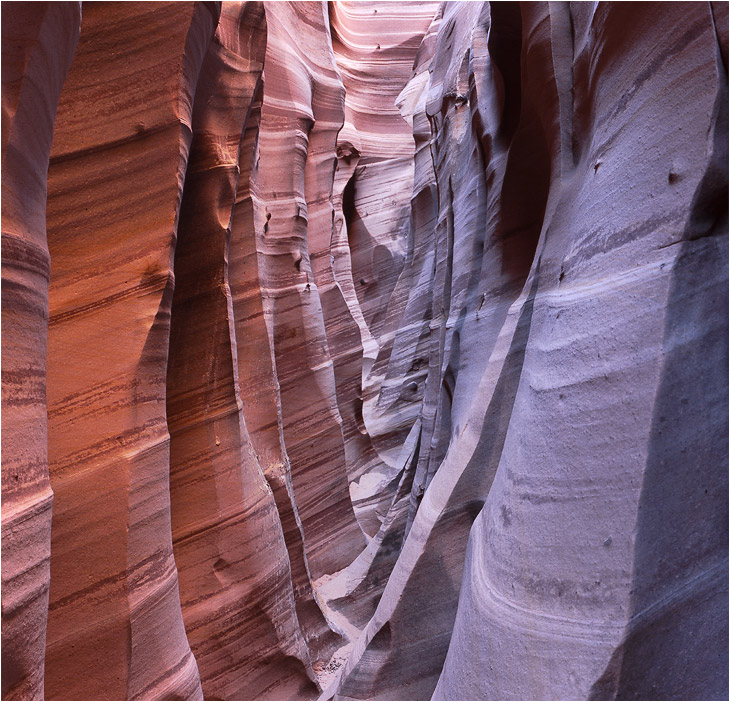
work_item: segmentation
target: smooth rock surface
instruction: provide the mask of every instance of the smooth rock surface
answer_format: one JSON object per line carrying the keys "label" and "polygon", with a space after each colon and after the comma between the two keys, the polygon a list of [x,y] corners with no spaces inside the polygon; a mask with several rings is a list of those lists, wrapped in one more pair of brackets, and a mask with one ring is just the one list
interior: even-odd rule
{"label": "smooth rock surface", "polygon": [[[48,349],[49,462],[54,501],[51,547],[51,578],[45,670],[48,699],[201,698],[200,680],[183,625],[171,536],[169,440],[165,398],[170,314],[174,283],[172,266],[178,215],[191,137],[193,94],[205,53],[217,25],[219,8],[212,5],[123,3],[85,7],[78,49],[60,99],[49,172],[48,237],[52,263]],[[89,120],[90,108],[100,117]]]}
{"label": "smooth rock surface", "polygon": [[346,567],[365,544],[349,499],[341,419],[338,408],[335,381],[318,286],[313,271],[310,243],[331,235],[332,221],[331,195],[337,133],[342,125],[344,89],[337,73],[329,37],[327,10],[325,4],[271,3],[267,6],[268,41],[264,72],[264,90],[257,158],[251,186],[260,285],[264,296],[264,314],[272,341],[281,404],[282,430],[291,466],[294,495],[301,519],[306,553],[313,578]]}
{"label": "smooth rock surface", "polygon": [[[727,181],[713,164],[727,158],[727,127],[715,104],[727,101],[726,75],[720,60],[710,6],[672,7],[659,15],[651,6],[630,9],[619,4],[549,13],[550,36],[540,13],[522,11],[523,41],[551,47],[559,94],[561,143],[573,147],[561,160],[560,192],[544,223],[525,360],[501,457],[487,501],[471,531],[457,617],[448,654],[434,699],[519,698],[717,699],[727,695],[727,565],[727,472],[721,469],[728,445],[724,418],[728,396],[711,379],[727,362],[727,270],[718,263],[727,257]],[[561,104],[569,95],[560,84],[572,72],[573,115]],[[573,28],[573,47],[565,46],[567,20]],[[668,154],[661,145],[670,143],[677,146]]]}
{"label": "smooth rock surface", "polygon": [[[727,174],[713,165],[727,147],[727,114],[716,107],[725,97],[727,79],[710,6],[629,12],[628,6],[467,4],[445,4],[425,89],[436,184],[439,192],[433,319],[441,334],[422,413],[424,431],[412,498],[412,526],[376,612],[346,664],[337,691],[339,698],[433,699],[723,698],[727,688],[727,576],[727,345],[726,273],[709,261],[727,261]],[[709,416],[690,431],[680,418],[692,398]],[[677,275],[686,283],[699,266],[706,272],[690,292],[678,292]],[[691,482],[674,497],[662,474],[673,483]],[[723,375],[722,389],[702,384]],[[686,463],[690,444],[702,455]],[[410,92],[423,80],[416,71]]]}
{"label": "smooth rock surface", "polygon": [[59,95],[78,41],[81,15],[80,3],[20,3],[2,13],[2,472],[2,699],[42,699],[44,695],[44,662],[50,569],[52,492],[49,484],[46,400],[46,349],[50,263],[46,233],[47,172]]}
{"label": "smooth rock surface", "polygon": [[237,378],[238,365],[235,326],[228,270],[230,226],[238,183],[241,140],[260,81],[266,47],[266,23],[262,3],[226,3],[197,81],[192,125],[193,137],[182,199],[174,261],[175,289],[172,302],[169,358],[167,370],[167,420],[170,433],[170,496],[174,555],[179,574],[182,614],[191,648],[199,667],[204,696],[209,699],[287,699],[316,694],[308,651],[298,623],[286,546],[275,502],[248,435]]}
{"label": "smooth rock surface", "polygon": [[255,2],[210,3],[4,3],[3,24],[2,219],[2,577],[3,699],[724,699],[728,693],[728,349],[727,3]]}

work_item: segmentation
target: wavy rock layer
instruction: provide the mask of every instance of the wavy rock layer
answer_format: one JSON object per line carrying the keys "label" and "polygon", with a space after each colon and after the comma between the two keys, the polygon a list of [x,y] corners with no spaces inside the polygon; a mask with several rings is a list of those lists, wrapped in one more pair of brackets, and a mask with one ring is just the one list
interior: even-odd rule
{"label": "wavy rock layer", "polygon": [[[200,4],[125,4],[85,6],[78,49],[61,95],[49,173],[48,235],[52,264],[48,350],[48,394],[49,461],[54,500],[51,548],[51,581],[45,673],[49,698],[129,699],[172,696],[190,699],[200,695],[200,680],[183,625],[170,526],[170,461],[165,399],[170,313],[174,283],[172,261],[179,209],[191,138],[192,100],[204,55],[218,20],[218,9]],[[136,107],[140,99],[147,106],[142,115]],[[100,117],[89,121],[90,108]]]}
{"label": "wavy rock layer", "polygon": [[[432,59],[417,69],[401,99],[405,115],[413,113],[414,135],[428,121],[432,160],[415,177],[413,231],[430,215],[433,197],[420,183],[436,184],[437,221],[433,233],[434,270],[431,326],[435,333],[423,409],[420,452],[411,498],[408,536],[374,615],[346,664],[336,692],[343,699],[486,699],[724,697],[727,693],[727,569],[726,295],[727,173],[714,165],[727,154],[725,33],[728,19],[708,4],[629,12],[625,5],[446,4],[432,29],[436,43],[423,42]],[[697,407],[697,422],[686,420],[690,405]]]}
{"label": "wavy rock layer", "polygon": [[204,696],[209,699],[289,699],[314,694],[309,656],[297,617],[286,545],[274,499],[248,434],[238,383],[235,320],[227,266],[231,221],[239,179],[239,155],[250,158],[240,145],[261,77],[267,37],[264,10],[260,3],[225,5],[198,79],[193,112],[193,136],[181,206],[174,263],[175,290],[172,302],[169,360],[167,370],[167,417],[170,434],[170,495],[174,554],[179,576],[182,613],[191,648],[199,667]]}
{"label": "wavy rock layer", "polygon": [[[726,75],[720,60],[711,7],[702,4],[657,15],[649,5],[633,11],[619,5],[545,13],[529,8],[521,13],[523,44],[529,40],[534,60],[527,56],[522,75],[526,96],[544,100],[537,59],[551,47],[558,100],[552,111],[561,136],[560,169],[550,180],[550,196],[523,309],[532,308],[522,372],[494,481],[470,535],[458,612],[446,661],[434,697],[447,699],[517,697],[717,698],[726,694],[727,680],[722,677],[727,608],[726,474],[720,459],[727,455],[724,390],[710,379],[727,364],[727,310],[723,292],[727,286],[727,225],[718,202],[727,198],[727,181],[717,177],[716,158],[725,161],[727,128],[718,118],[716,101],[727,101]],[[479,660],[500,674],[475,676]],[[700,422],[687,422],[689,406],[702,414]],[[564,45],[571,25],[574,45]],[[662,144],[682,144],[668,153]]]}
{"label": "wavy rock layer", "polygon": [[50,265],[46,233],[47,172],[59,95],[79,38],[80,4],[66,3],[22,4],[2,13],[2,486],[2,699],[41,699],[44,694],[43,670],[50,573],[51,510],[53,497],[49,481],[46,403],[46,351]]}
{"label": "wavy rock layer", "polygon": [[3,5],[2,354],[2,576],[3,698],[11,699],[369,699],[724,698],[727,694],[727,24],[727,4],[312,2],[134,3],[15,3]]}

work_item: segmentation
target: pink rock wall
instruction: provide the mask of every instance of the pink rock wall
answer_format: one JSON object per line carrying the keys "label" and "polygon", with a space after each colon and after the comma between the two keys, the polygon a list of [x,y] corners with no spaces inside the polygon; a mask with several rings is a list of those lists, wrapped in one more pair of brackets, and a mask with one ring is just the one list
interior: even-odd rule
{"label": "pink rock wall", "polygon": [[80,5],[71,3],[20,4],[2,15],[2,460],[2,699],[41,699],[44,694],[43,670],[50,572],[52,490],[49,482],[46,401],[46,350],[50,264],[46,233],[47,172],[59,95],[79,37]]}
{"label": "pink rock wall", "polygon": [[3,697],[9,699],[717,699],[727,695],[727,6],[723,4],[318,2],[130,3],[16,3],[3,5],[2,247],[2,579]]}
{"label": "pink rock wall", "polygon": [[[280,395],[283,437],[292,468],[292,485],[301,520],[309,566],[314,578],[344,568],[364,545],[364,538],[356,522],[349,497],[342,431],[332,362],[323,317],[323,312],[310,249],[330,240],[332,225],[331,191],[337,133],[342,125],[343,90],[330,44],[326,5],[272,4],[266,5],[269,31],[264,76],[265,85],[259,139],[252,189],[260,285],[264,292],[264,313],[272,342]],[[295,34],[301,41],[290,41]]]}
{"label": "pink rock wall", "polygon": [[261,3],[225,4],[198,80],[193,111],[193,136],[181,206],[174,263],[175,290],[172,302],[169,360],[167,370],[167,417],[170,434],[170,493],[173,547],[179,576],[182,614],[190,646],[198,665],[206,699],[292,698],[315,693],[309,654],[298,621],[284,536],[274,500],[248,433],[237,375],[238,366],[234,309],[229,282],[228,257],[231,221],[239,178],[239,154],[250,159],[240,144],[261,78],[267,36],[264,9]]}

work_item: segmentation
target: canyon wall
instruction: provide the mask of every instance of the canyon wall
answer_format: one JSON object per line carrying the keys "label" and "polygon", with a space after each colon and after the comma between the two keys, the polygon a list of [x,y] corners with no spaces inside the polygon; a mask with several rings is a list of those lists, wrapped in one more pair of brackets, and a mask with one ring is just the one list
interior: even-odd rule
{"label": "canyon wall", "polygon": [[19,3],[2,7],[2,695],[4,699],[721,699],[728,695],[728,348],[727,3],[275,2]]}
{"label": "canyon wall", "polygon": [[43,675],[50,578],[51,510],[53,495],[49,481],[46,394],[46,348],[49,308],[48,295],[50,264],[46,234],[47,172],[59,96],[79,38],[81,11],[80,3],[56,3],[22,4],[2,13],[2,455],[2,697],[10,699],[41,699],[44,693]]}

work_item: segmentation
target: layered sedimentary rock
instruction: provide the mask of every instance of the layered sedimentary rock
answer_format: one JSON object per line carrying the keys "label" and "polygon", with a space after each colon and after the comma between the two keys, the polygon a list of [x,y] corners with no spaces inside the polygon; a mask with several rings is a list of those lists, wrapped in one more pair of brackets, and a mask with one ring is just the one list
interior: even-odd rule
{"label": "layered sedimentary rock", "polygon": [[[433,261],[431,250],[434,209],[430,182],[423,178],[424,169],[431,163],[427,137],[420,127],[412,130],[412,114],[403,111],[404,123],[414,135],[407,139],[401,124],[386,148],[367,132],[367,91],[377,76],[378,58],[383,50],[402,61],[404,47],[411,47],[410,54],[420,66],[427,56],[404,31],[403,17],[408,15],[426,30],[424,8],[409,7],[405,10],[390,3],[373,7],[373,22],[364,21],[360,13],[356,33],[346,24],[351,13],[358,17],[360,5],[345,5],[339,25],[343,45],[335,43],[339,63],[352,68],[363,62],[370,72],[353,72],[349,79],[358,98],[351,110],[351,120],[361,125],[359,131],[347,124],[340,135],[341,153],[336,185],[341,171],[351,171],[343,200],[343,227],[335,232],[342,240],[346,234],[349,244],[341,258],[346,265],[334,264],[338,279],[355,278],[350,246],[368,231],[372,234],[359,241],[357,254],[361,261],[370,250],[369,274],[382,275],[377,259],[380,240],[400,250],[396,261],[401,273],[379,324],[381,348],[366,327],[363,339],[362,391],[358,388],[355,418],[358,428],[358,461],[353,464],[351,495],[363,529],[371,536],[368,546],[350,568],[322,586],[334,605],[360,630],[373,613],[402,544],[408,510],[408,503],[421,434],[421,420],[412,421],[419,414],[428,366],[430,295]],[[403,177],[416,193],[424,189],[428,192],[411,199],[417,203],[411,231],[407,227],[412,208],[398,210],[394,222],[403,236],[394,239],[382,226],[363,227],[364,210],[385,197],[401,198],[388,175],[393,168],[402,169]],[[428,47],[434,34],[432,26],[422,43]],[[413,155],[415,166],[406,166],[404,153]],[[366,290],[361,288],[357,298],[368,304]],[[353,154],[357,164],[367,157],[365,166],[352,169]],[[351,142],[357,143],[365,156],[349,148]],[[392,78],[395,69],[389,68],[386,75]],[[439,8],[433,4],[429,9],[435,13]],[[374,23],[369,35],[363,31]]]}
{"label": "layered sedimentary rock", "polygon": [[204,4],[104,4],[84,6],[80,43],[61,95],[49,171],[48,232],[52,266],[48,344],[48,385],[49,461],[54,500],[51,548],[51,580],[45,672],[47,697],[62,699],[199,698],[200,680],[183,625],[171,536],[169,440],[165,401],[170,311],[174,286],[173,259],[179,209],[190,144],[193,98],[201,65],[218,20],[219,7]]}
{"label": "layered sedimentary rock", "polygon": [[366,699],[723,698],[727,693],[727,4],[336,2],[129,3],[18,3],[3,5],[3,697],[10,699]]}
{"label": "layered sedimentary rock", "polygon": [[229,265],[229,280],[234,311],[238,382],[243,401],[246,421],[253,449],[274,497],[287,549],[298,620],[308,645],[313,668],[320,670],[326,664],[333,649],[340,644],[339,634],[331,629],[322,612],[322,608],[312,586],[301,523],[292,485],[291,466],[283,438],[281,418],[281,406],[272,339],[269,335],[264,313],[259,278],[259,267],[254,228],[254,213],[250,190],[251,174],[256,154],[263,88],[260,84],[241,144],[239,159],[240,176],[231,225],[231,237],[228,255]]}
{"label": "layered sedimentary rock", "polygon": [[[404,268],[412,272],[413,240],[409,235],[410,197],[413,185],[415,143],[409,123],[403,120],[394,101],[408,78],[423,36],[437,7],[436,3],[418,3],[402,6],[386,3],[339,3],[330,7],[335,57],[345,85],[345,123],[338,137],[338,161],[334,182],[335,220],[328,267],[320,258],[320,275],[333,276],[339,293],[325,296],[323,309],[334,356],[338,398],[341,411],[351,498],[359,525],[368,538],[368,545],[351,567],[319,585],[334,608],[359,630],[373,613],[402,540],[404,525],[395,519],[397,498],[410,489],[412,471],[407,470],[419,433],[414,424],[422,398],[415,383],[425,375],[424,365],[415,364],[415,372],[402,373],[404,364],[413,365],[413,354],[420,350],[403,317],[408,300],[403,283],[417,282],[408,275],[398,276]],[[408,339],[406,354],[392,353],[396,335]],[[343,297],[349,313],[336,317],[331,308]],[[422,318],[415,321],[416,337],[423,333]],[[389,364],[391,358],[397,367],[395,374]],[[394,291],[395,281],[400,279],[401,287]]]}
{"label": "layered sedimentary rock", "polygon": [[19,6],[2,14],[2,488],[2,698],[7,699],[36,699],[44,697],[43,669],[48,603],[52,497],[48,469],[46,398],[46,342],[48,319],[48,289],[50,269],[45,220],[48,163],[59,95],[78,40],[80,19],[80,3],[39,3]]}
{"label": "layered sedimentary rock", "polygon": [[231,221],[239,179],[239,154],[251,158],[240,145],[261,79],[267,37],[264,10],[262,3],[225,4],[198,79],[192,120],[193,137],[182,199],[174,263],[175,289],[172,303],[169,359],[167,371],[167,419],[170,432],[170,493],[173,545],[179,576],[182,613],[191,648],[199,668],[205,699],[293,699],[317,694],[306,643],[299,626],[288,556],[276,504],[248,434],[240,389],[234,311],[227,268]]}
{"label": "layered sedimentary rock", "polygon": [[[361,342],[351,350],[341,342],[336,345],[343,350],[335,363],[345,431],[352,496],[364,531],[371,537],[381,522],[371,513],[393,473],[394,462],[418,412],[421,396],[417,391],[403,387],[379,397],[386,375],[386,365],[377,361],[390,359],[396,326],[386,324],[394,306],[399,320],[403,311],[403,296],[393,295],[395,284],[408,258],[410,201],[413,181],[414,141],[410,125],[402,119],[395,101],[408,80],[421,39],[438,7],[437,3],[369,3],[345,2],[332,4],[330,10],[335,55],[345,88],[345,124],[338,138],[338,170],[335,179],[342,215],[337,222],[334,276],[345,298]],[[349,357],[358,363],[357,373],[347,370]]]}
{"label": "layered sedimentary rock", "polygon": [[[727,125],[717,106],[727,102],[727,75],[720,57],[712,9],[708,4],[680,7],[659,15],[652,6],[575,8],[552,13],[522,11],[523,41],[552,52],[559,111],[552,110],[561,135],[559,193],[552,185],[531,290],[533,310],[521,378],[494,483],[470,535],[458,614],[435,698],[560,697],[639,699],[672,697],[717,698],[727,694],[727,676],[722,674],[727,638],[727,477],[726,392],[711,378],[727,364],[727,269],[720,261],[727,260],[727,177],[715,164],[727,160]],[[688,419],[691,406],[703,417],[696,424]],[[537,65],[526,63],[526,72],[536,77]]]}
{"label": "layered sedimentary rock", "polygon": [[437,8],[437,3],[416,3],[397,5],[390,3],[336,3],[331,6],[333,45],[346,90],[345,109],[346,123],[337,142],[340,158],[335,181],[342,193],[342,224],[336,223],[339,240],[335,262],[335,275],[360,330],[362,351],[355,349],[348,355],[361,366],[359,375],[346,371],[344,355],[340,357],[338,390],[341,401],[345,430],[352,498],[360,524],[367,535],[373,538],[380,528],[398,482],[400,450],[419,411],[422,395],[413,377],[391,378],[388,363],[406,299],[393,290],[403,268],[409,263],[409,221],[415,147],[410,125],[402,119],[395,101],[408,79],[421,39]]}
{"label": "layered sedimentary rock", "polygon": [[333,370],[317,281],[314,275],[311,249],[331,238],[332,224],[331,195],[337,133],[342,125],[344,91],[336,69],[330,42],[325,4],[284,4],[272,3],[267,6],[268,38],[264,75],[265,87],[261,112],[260,131],[251,189],[260,285],[264,295],[264,312],[271,337],[279,387],[283,437],[291,464],[294,494],[300,515],[309,565],[314,577],[346,567],[364,545],[364,538],[356,522],[349,497],[342,431]]}
{"label": "layered sedimentary rock", "polygon": [[[421,452],[413,493],[412,527],[374,615],[346,665],[337,693],[346,698],[433,699],[724,697],[728,678],[718,660],[727,654],[726,387],[704,385],[727,371],[725,286],[727,251],[727,175],[714,164],[727,153],[727,117],[717,107],[727,96],[720,25],[709,5],[629,11],[620,5],[569,5],[445,4],[427,79],[416,73],[408,91],[425,81],[422,109],[429,121],[438,203],[433,319],[442,336],[427,382]],[[693,403],[706,418],[689,429],[684,408]],[[685,659],[670,672],[681,647]]]}

